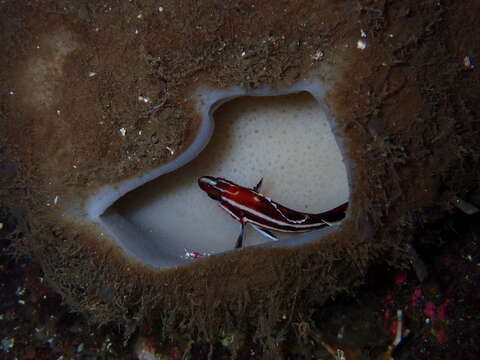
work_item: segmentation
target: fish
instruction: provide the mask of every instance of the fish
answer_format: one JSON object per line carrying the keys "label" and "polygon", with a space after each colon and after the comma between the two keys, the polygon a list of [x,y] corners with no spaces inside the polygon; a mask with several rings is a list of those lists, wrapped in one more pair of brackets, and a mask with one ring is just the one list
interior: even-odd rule
{"label": "fish", "polygon": [[330,210],[321,213],[315,214],[301,212],[285,207],[259,192],[263,181],[263,177],[253,188],[244,187],[221,177],[203,176],[198,179],[198,186],[212,199],[219,202],[219,206],[241,224],[241,230],[236,242],[235,248],[241,248],[243,244],[246,224],[249,224],[257,231],[264,236],[274,241],[278,240],[277,236],[273,234],[270,230],[281,232],[293,232],[298,233],[311,231],[338,224],[342,221],[348,208],[348,201]]}

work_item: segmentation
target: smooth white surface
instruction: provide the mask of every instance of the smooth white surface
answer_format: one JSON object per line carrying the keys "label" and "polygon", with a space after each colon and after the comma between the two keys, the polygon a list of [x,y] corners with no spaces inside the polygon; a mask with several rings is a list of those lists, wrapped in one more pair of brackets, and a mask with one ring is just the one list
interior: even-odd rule
{"label": "smooth white surface", "polygon": [[[199,88],[192,96],[196,102],[197,110],[202,118],[197,134],[192,144],[172,161],[119,183],[103,187],[89,197],[80,209],[76,203],[70,204],[70,215],[77,217],[84,214],[87,220],[96,223],[132,257],[144,263],[157,267],[173,266],[192,261],[184,258],[186,249],[209,254],[231,250],[240,227],[196,186],[196,177],[203,175],[217,175],[228,177],[242,185],[255,184],[262,175],[266,178],[263,192],[290,207],[311,212],[322,211],[337,205],[349,198],[348,180],[351,176],[350,167],[345,167],[341,160],[340,152],[345,151],[341,136],[332,136],[336,131],[334,120],[324,99],[326,88],[319,78],[313,78],[299,82],[288,88],[273,90],[266,87],[248,90],[237,87],[223,89]],[[214,128],[213,112],[223,104],[241,96],[278,96],[303,92],[310,93],[317,103],[303,95],[304,100],[288,100],[271,98],[240,100],[220,110],[225,115],[227,129],[217,128],[211,143],[205,153],[201,152],[211,140]],[[290,236],[277,242],[264,242],[264,238],[252,235],[252,228],[248,232],[246,246],[263,242],[261,246],[293,246],[319,239],[325,233],[331,232],[335,228],[329,227],[316,231]],[[257,112],[250,113],[248,109],[254,102]],[[238,134],[233,130],[239,126],[241,130]],[[311,134],[316,134],[316,139],[312,142]],[[319,130],[329,124],[328,130]],[[246,118],[234,120],[235,116]],[[252,103],[246,107],[244,101]],[[319,196],[311,196],[312,191]],[[195,159],[201,153],[202,158]]]}
{"label": "smooth white surface", "polygon": [[[261,192],[282,204],[296,210],[315,213],[330,209],[348,200],[349,191],[345,166],[329,124],[318,102],[308,93],[301,94],[273,97],[244,97],[232,100],[219,108],[214,114],[215,132],[208,145],[198,157],[183,167],[159,178],[130,193],[114,205],[118,214],[149,235],[150,239],[160,248],[167,245],[175,252],[184,253],[184,248],[199,252],[214,253],[232,250],[241,226],[223,210],[198,187],[197,178],[203,175],[224,177],[243,186],[254,186],[260,178],[264,178]],[[254,245],[268,241],[250,228],[244,246]]]}

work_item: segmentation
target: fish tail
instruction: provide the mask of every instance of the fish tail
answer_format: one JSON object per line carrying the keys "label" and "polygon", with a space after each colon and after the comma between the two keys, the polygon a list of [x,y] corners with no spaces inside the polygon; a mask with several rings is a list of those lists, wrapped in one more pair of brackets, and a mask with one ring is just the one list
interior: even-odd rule
{"label": "fish tail", "polygon": [[317,214],[314,215],[315,220],[321,222],[319,221],[323,221],[329,223],[335,223],[340,221],[345,217],[346,211],[348,208],[348,202],[345,202],[339,206],[327,211]]}

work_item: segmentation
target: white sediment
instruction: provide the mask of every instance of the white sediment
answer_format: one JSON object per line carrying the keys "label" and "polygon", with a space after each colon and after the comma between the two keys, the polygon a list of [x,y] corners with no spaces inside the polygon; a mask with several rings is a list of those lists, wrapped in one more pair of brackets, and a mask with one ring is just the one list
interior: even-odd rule
{"label": "white sediment", "polygon": [[[332,131],[332,122],[326,105],[323,101],[324,89],[319,82],[300,82],[291,88],[278,91],[259,89],[248,92],[237,87],[223,90],[200,89],[195,96],[198,100],[198,110],[203,118],[197,137],[188,150],[169,163],[133,179],[128,180],[114,187],[104,188],[89,199],[86,210],[91,220],[98,222],[131,254],[142,261],[155,266],[171,266],[184,262],[185,249],[202,253],[217,253],[232,250],[241,226],[224,211],[197,186],[197,178],[204,175],[224,177],[243,186],[253,186],[263,177],[262,193],[285,206],[301,211],[315,213],[330,209],[348,200],[349,192],[347,173],[338,142]],[[280,245],[290,245],[312,240],[319,237],[318,232],[299,235],[281,235]],[[268,242],[268,240],[249,228],[244,246],[250,246]],[[297,93],[301,91],[309,92],[294,95],[261,97],[267,95],[279,95]],[[235,99],[220,107],[224,102],[245,95],[255,96]],[[214,120],[216,129],[213,134]]]}
{"label": "white sediment", "polygon": [[[50,107],[54,106],[59,97],[59,87],[63,74],[63,69],[64,63],[68,55],[76,49],[78,45],[74,38],[73,34],[67,30],[60,28],[54,32],[41,35],[38,44],[32,52],[25,64],[21,64],[22,70],[22,75],[19,80],[19,84],[22,101],[27,108],[31,108],[36,111],[49,110]],[[60,110],[57,109],[57,114],[60,115]]]}

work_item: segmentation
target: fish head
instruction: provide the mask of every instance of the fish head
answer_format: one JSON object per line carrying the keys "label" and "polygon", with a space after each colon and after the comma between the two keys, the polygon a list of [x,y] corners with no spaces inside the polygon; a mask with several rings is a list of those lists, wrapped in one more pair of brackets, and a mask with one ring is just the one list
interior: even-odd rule
{"label": "fish head", "polygon": [[208,196],[215,200],[220,201],[221,201],[222,192],[218,185],[218,179],[214,177],[208,176],[203,176],[198,179],[198,184],[201,189],[206,192]]}
{"label": "fish head", "polygon": [[232,182],[222,178],[217,178],[209,176],[203,176],[198,179],[198,183],[201,189],[205,191],[209,197],[217,201],[221,201],[223,197],[237,194],[240,187]]}

